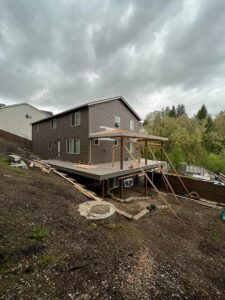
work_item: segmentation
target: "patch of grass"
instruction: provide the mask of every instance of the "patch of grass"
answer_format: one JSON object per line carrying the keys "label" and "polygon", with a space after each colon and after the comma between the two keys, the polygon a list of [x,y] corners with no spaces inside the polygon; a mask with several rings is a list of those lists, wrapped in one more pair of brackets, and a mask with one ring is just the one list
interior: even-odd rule
{"label": "patch of grass", "polygon": [[47,228],[37,229],[39,228],[33,227],[30,234],[29,233],[29,238],[33,239],[34,240],[40,241],[44,239],[48,234],[48,232]]}
{"label": "patch of grass", "polygon": [[213,241],[218,241],[219,240],[219,236],[217,232],[212,232],[211,239]]}
{"label": "patch of grass", "polygon": [[0,167],[4,168],[9,167],[9,165],[10,161],[7,157],[3,156],[0,155]]}
{"label": "patch of grass", "polygon": [[90,226],[92,229],[97,229],[98,225],[95,223],[91,223]]}
{"label": "patch of grass", "polygon": [[38,262],[41,267],[45,267],[46,266],[51,265],[59,261],[60,259],[59,257],[52,255],[44,255],[40,258],[39,262]]}

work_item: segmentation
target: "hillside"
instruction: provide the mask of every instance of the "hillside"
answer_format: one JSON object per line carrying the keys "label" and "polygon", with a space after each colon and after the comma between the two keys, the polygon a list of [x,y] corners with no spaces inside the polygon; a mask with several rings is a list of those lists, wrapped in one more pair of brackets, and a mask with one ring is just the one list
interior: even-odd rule
{"label": "hillside", "polygon": [[0,165],[0,270],[0,299],[181,299],[224,299],[225,285],[225,227],[219,217],[218,211],[183,200],[180,206],[173,203],[173,207],[179,216],[179,221],[168,211],[164,211],[154,216],[147,216],[137,222],[132,222],[119,215],[115,215],[115,224],[98,226],[81,217],[77,211],[78,205],[88,199],[54,174],[47,175],[34,168],[27,171],[12,169],[8,164],[6,159],[1,156]]}

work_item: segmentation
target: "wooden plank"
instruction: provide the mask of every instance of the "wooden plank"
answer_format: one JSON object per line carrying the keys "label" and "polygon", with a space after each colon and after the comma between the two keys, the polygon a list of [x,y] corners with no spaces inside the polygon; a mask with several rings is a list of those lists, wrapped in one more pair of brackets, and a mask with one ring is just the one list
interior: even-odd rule
{"label": "wooden plank", "polygon": [[149,213],[149,210],[147,209],[143,209],[143,210],[134,216],[133,219],[136,221],[143,217],[144,216],[148,213]]}
{"label": "wooden plank", "polygon": [[131,220],[132,218],[133,220],[133,216],[130,214],[117,208],[115,208],[115,209],[117,213],[126,217]]}

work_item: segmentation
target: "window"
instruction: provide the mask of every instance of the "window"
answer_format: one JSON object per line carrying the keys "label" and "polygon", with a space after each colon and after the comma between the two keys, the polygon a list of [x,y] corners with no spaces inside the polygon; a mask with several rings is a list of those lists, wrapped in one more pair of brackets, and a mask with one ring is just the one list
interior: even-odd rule
{"label": "window", "polygon": [[39,132],[39,124],[35,124],[34,126],[34,130],[37,132]]}
{"label": "window", "polygon": [[130,131],[134,131],[134,121],[132,120],[130,120]]}
{"label": "window", "polygon": [[115,127],[120,128],[120,117],[119,116],[115,116]]}
{"label": "window", "polygon": [[51,121],[51,129],[55,129],[56,127],[56,119],[51,119],[50,123]]}
{"label": "window", "polygon": [[48,139],[48,150],[52,150],[52,144],[50,139]]}
{"label": "window", "polygon": [[69,154],[80,154],[80,139],[68,139],[70,140],[66,140],[66,153]]}
{"label": "window", "polygon": [[95,139],[94,141],[94,145],[100,145],[100,140],[99,139]]}
{"label": "window", "polygon": [[26,114],[26,118],[28,119],[32,119],[32,116],[28,114]]}
{"label": "window", "polygon": [[129,152],[132,154],[134,154],[134,143],[133,142],[129,142]]}
{"label": "window", "polygon": [[116,145],[114,146],[118,146],[118,140],[115,140],[114,144]]}
{"label": "window", "polygon": [[81,115],[80,111],[78,112],[76,112],[71,114],[70,125],[73,126],[77,126],[81,124]]}

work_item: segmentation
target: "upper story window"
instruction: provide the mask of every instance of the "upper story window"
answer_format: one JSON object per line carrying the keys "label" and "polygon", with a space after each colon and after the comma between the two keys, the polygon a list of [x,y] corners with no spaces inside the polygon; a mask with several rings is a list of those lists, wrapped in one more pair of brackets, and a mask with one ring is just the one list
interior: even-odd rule
{"label": "upper story window", "polygon": [[115,146],[118,146],[118,140],[115,140],[114,143]]}
{"label": "upper story window", "polygon": [[34,124],[34,130],[35,132],[39,132],[39,124]]}
{"label": "upper story window", "polygon": [[70,139],[66,140],[66,153],[69,154],[80,154],[80,139]]}
{"label": "upper story window", "polygon": [[130,120],[130,125],[129,123],[130,131],[134,131],[134,121],[132,120]]}
{"label": "upper story window", "polygon": [[120,128],[120,117],[119,116],[115,116],[115,126],[116,128]]}
{"label": "upper story window", "polygon": [[73,126],[77,126],[81,124],[81,115],[80,110],[79,112],[75,112],[71,114],[70,125]]}
{"label": "upper story window", "polygon": [[51,119],[50,123],[51,121],[51,129],[55,129],[56,127],[56,119]]}
{"label": "upper story window", "polygon": [[28,119],[32,119],[32,115],[27,114],[24,116]]}

